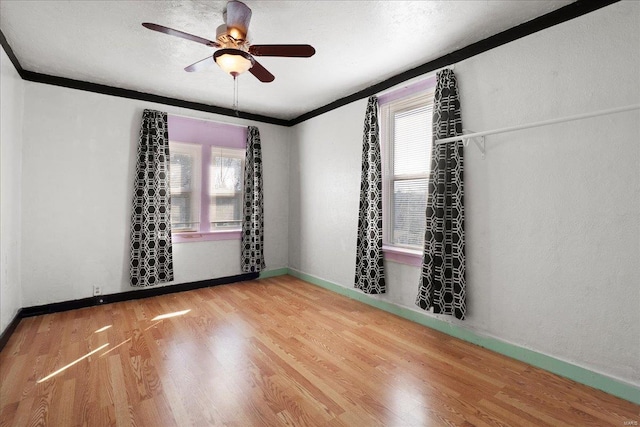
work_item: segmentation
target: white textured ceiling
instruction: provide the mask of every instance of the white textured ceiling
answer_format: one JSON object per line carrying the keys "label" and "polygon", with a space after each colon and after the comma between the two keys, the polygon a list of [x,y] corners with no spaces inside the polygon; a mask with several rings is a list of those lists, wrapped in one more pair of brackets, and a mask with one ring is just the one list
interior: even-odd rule
{"label": "white textured ceiling", "polygon": [[[390,77],[559,8],[573,1],[506,1],[266,1],[248,0],[244,2],[254,11],[248,33],[253,44],[312,44],[318,53],[311,58],[257,58],[277,78],[271,83],[261,83],[247,72],[239,77],[239,107],[242,111],[286,119],[290,119],[385,80]],[[182,68],[212,54],[215,49],[199,44],[145,29],[141,22],[152,22],[215,40],[215,28],[223,22],[222,14],[226,1],[36,1],[0,0],[0,27],[21,65],[26,70],[228,108],[233,106],[233,79],[217,67],[198,73],[187,73]]]}

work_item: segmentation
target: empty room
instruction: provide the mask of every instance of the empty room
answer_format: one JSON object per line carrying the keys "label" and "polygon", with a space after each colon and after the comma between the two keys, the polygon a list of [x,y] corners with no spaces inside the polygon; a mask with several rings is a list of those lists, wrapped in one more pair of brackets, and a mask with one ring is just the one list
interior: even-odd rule
{"label": "empty room", "polygon": [[124,1],[0,0],[0,426],[637,426],[640,422],[640,2],[634,0],[420,1]]}

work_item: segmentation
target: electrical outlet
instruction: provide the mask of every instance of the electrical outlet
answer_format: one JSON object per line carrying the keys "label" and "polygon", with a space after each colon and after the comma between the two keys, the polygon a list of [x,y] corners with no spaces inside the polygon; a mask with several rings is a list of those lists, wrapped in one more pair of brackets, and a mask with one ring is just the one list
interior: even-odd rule
{"label": "electrical outlet", "polygon": [[100,285],[94,285],[93,288],[93,294],[94,296],[98,296],[102,294],[102,289]]}

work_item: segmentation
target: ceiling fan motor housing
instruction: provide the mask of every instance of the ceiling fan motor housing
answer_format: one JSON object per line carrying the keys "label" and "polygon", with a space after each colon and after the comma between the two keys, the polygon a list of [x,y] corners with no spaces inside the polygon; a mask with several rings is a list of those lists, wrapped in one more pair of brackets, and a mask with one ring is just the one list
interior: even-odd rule
{"label": "ceiling fan motor housing", "polygon": [[233,0],[228,2],[223,12],[223,18],[226,24],[226,33],[227,37],[239,42],[244,42],[247,38],[247,34],[252,14],[251,9],[243,3],[237,0]]}
{"label": "ceiling fan motor housing", "polygon": [[216,28],[216,39],[222,48],[228,48],[237,49],[245,51],[248,51],[249,45],[248,40],[244,39],[240,39],[238,40],[230,36],[226,24],[222,24]]}

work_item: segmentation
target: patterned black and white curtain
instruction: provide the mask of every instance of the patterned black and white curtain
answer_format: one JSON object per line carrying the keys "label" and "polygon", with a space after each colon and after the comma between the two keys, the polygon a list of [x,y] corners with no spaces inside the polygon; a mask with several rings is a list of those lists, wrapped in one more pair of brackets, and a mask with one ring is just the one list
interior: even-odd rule
{"label": "patterned black and white curtain", "polygon": [[242,227],[242,243],[241,266],[243,272],[260,272],[265,268],[264,251],[264,226],[263,201],[262,161],[260,135],[257,127],[248,126],[244,178],[244,203]]}
{"label": "patterned black and white curtain", "polygon": [[[452,315],[459,319],[464,319],[466,310],[465,252],[463,182],[463,141],[456,142],[433,145],[431,156],[431,168],[429,176],[425,239],[420,284],[416,304],[426,310],[433,307],[435,313]],[[433,140],[462,135],[462,124],[458,91],[455,75],[450,69],[438,72],[433,111]]]}
{"label": "patterned black and white curtain", "polygon": [[382,245],[382,186],[381,153],[379,139],[378,108],[378,99],[374,95],[368,99],[364,125],[359,212],[355,280],[355,288],[359,289],[368,294],[378,294],[386,292]]}
{"label": "patterned black and white curtain", "polygon": [[144,110],[139,137],[131,222],[130,245],[130,285],[138,287],[151,286],[170,281],[174,278],[173,270],[170,205],[169,144],[167,121],[167,113],[153,110]]}

